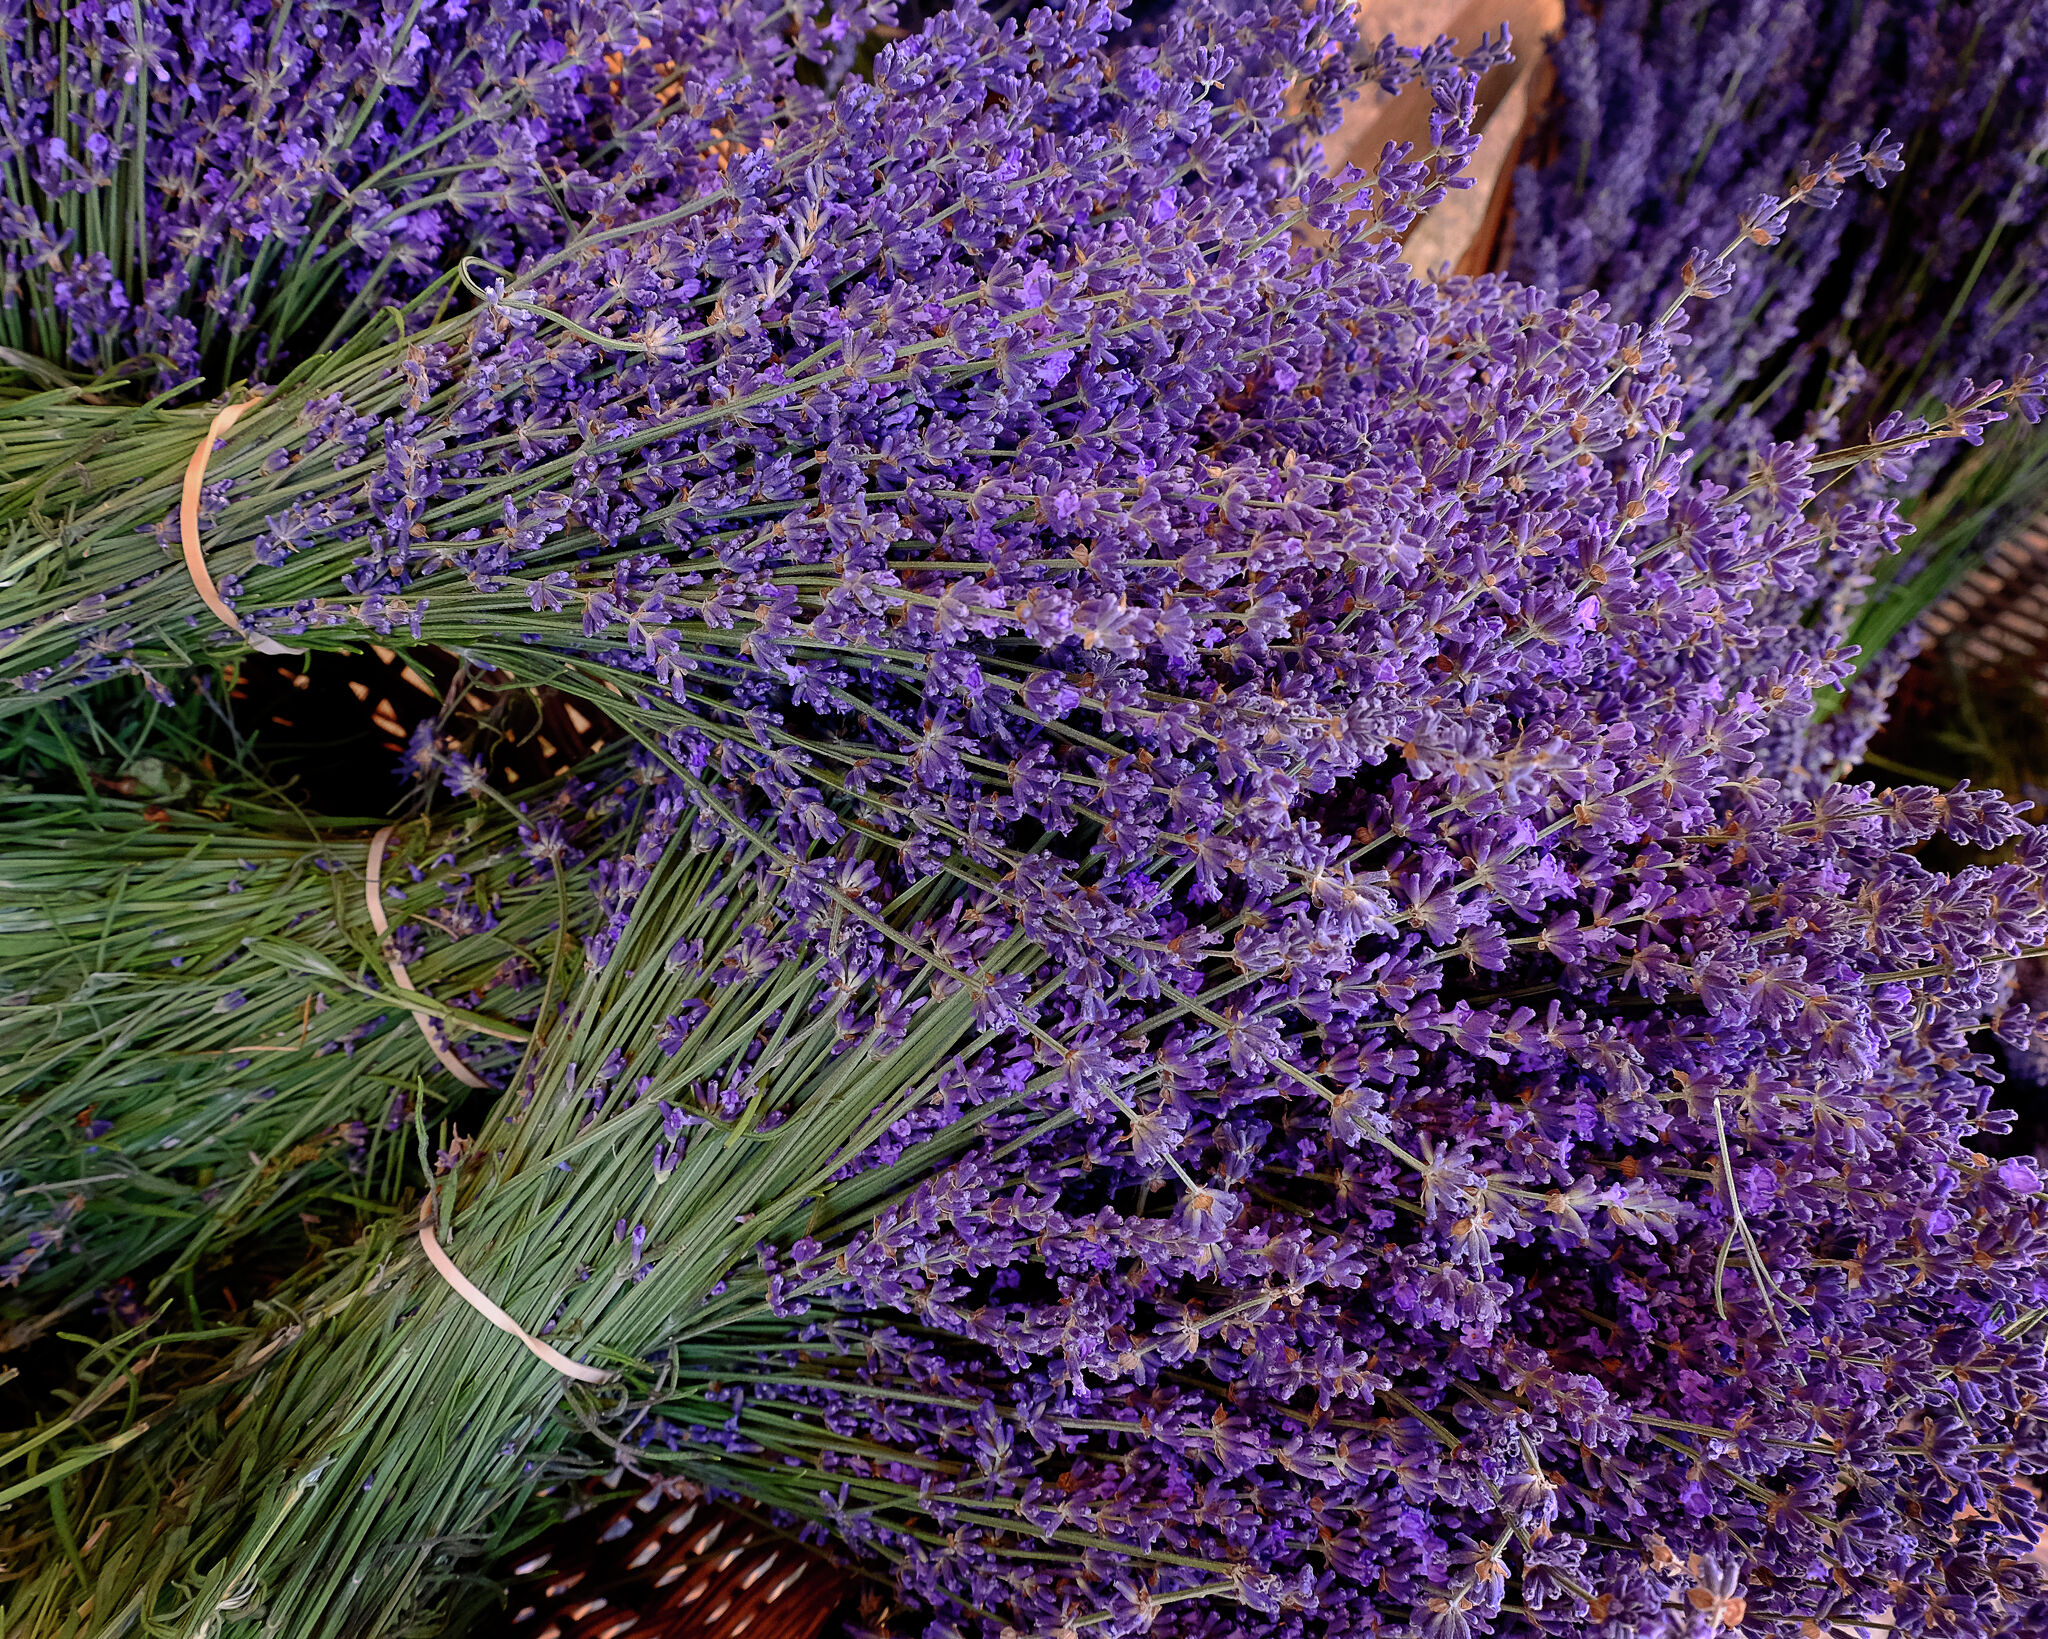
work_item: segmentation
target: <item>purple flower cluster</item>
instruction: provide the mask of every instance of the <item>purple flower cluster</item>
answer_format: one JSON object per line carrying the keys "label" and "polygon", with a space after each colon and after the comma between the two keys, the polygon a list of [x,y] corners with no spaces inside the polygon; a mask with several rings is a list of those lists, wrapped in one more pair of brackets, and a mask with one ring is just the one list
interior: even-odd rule
{"label": "purple flower cluster", "polygon": [[733,124],[743,128],[752,85],[796,87],[789,75],[799,58],[843,69],[869,22],[858,6],[827,21],[808,0],[785,4],[484,3],[260,5],[184,0],[138,8],[115,0],[73,0],[53,7],[8,0],[0,9],[9,72],[0,81],[0,343],[42,358],[166,386],[273,373],[354,334],[383,307],[410,300],[469,253],[503,260],[553,246],[634,173],[642,135],[688,73],[734,89]]}
{"label": "purple flower cluster", "polygon": [[[1677,293],[1692,245],[1730,200],[1778,190],[1846,138],[1884,125],[1898,138],[1904,172],[1886,194],[1864,192],[1839,211],[1795,221],[1779,255],[1745,264],[1695,322],[1688,438],[1743,453],[1776,437],[1858,435],[1892,413],[1926,413],[1937,398],[1967,396],[1963,381],[2024,369],[2023,359],[2048,352],[2048,175],[2040,165],[2048,135],[2048,10],[2030,0],[1878,0],[1630,0],[1574,11],[1552,53],[1559,88],[1533,164],[1520,172],[1505,263],[1516,275],[1566,292],[1592,285],[1623,310]],[[2048,498],[2048,465],[2037,442],[2008,431],[1979,455],[1934,449],[1889,476],[1888,493],[1906,502],[1922,535],[1902,557],[1843,561],[1828,588],[1788,615],[1829,626],[1865,653],[1855,718],[1868,723],[1893,671],[1920,646],[1911,623],[1969,569],[2001,530],[2021,522]]]}
{"label": "purple flower cluster", "polygon": [[[1449,930],[1342,946],[1343,972],[1267,971],[1217,1030],[1151,1028],[1146,1008],[1122,1009],[1121,1119],[1072,1120],[1072,1088],[1056,1066],[985,1155],[932,1182],[849,1247],[799,1243],[772,1279],[784,1313],[826,1303],[798,1344],[819,1388],[733,1385],[725,1400],[798,1407],[850,1444],[813,1462],[836,1530],[907,1556],[906,1585],[958,1622],[978,1608],[1025,1632],[1108,1610],[1111,1634],[1693,1634],[1700,1590],[1746,1601],[1746,1631],[1785,1638],[1886,1611],[1910,1631],[1975,1636],[2036,1631],[2043,1610],[2022,1555],[2040,1527],[2026,1475],[2046,1464],[2042,1185],[2031,1162],[1988,1163],[1967,1141],[2002,1123],[1968,1033],[2001,1011],[1999,956],[2048,936],[2048,835],[2020,828],[1997,796],[1841,788],[1810,804],[1737,776],[1692,836],[1634,828],[1536,852],[1526,865],[1576,878],[1578,907],[1479,967]],[[1474,842],[1469,818],[1407,819],[1391,863],[1397,883],[1448,875]],[[2014,842],[2017,863],[1935,877],[1905,850],[1938,828],[1970,843]],[[941,1538],[887,1513],[874,1481],[909,1482]],[[2016,1040],[2039,1026],[2018,1008],[1999,1019]],[[752,1449],[773,1438],[742,1415],[733,1427]],[[967,1081],[999,1077],[994,1059],[961,1067]],[[1384,827],[1405,791],[1371,805]]]}
{"label": "purple flower cluster", "polygon": [[[2048,132],[2048,10],[2033,0],[1627,0],[1574,10],[1551,53],[1559,87],[1542,160],[1518,175],[1508,267],[1517,277],[1563,292],[1592,287],[1623,312],[1668,300],[1684,286],[1686,257],[1718,227],[1729,201],[1779,191],[1848,139],[1885,126],[1899,141],[1904,172],[1891,191],[1854,196],[1842,210],[1797,221],[1779,255],[1745,262],[1693,325],[1694,415],[1732,420],[1739,441],[1798,433],[1832,396],[1836,421],[1856,435],[1889,412],[1922,410],[1961,379],[2008,374],[2022,355],[2048,352],[2048,177],[2040,163]],[[1922,464],[1921,484],[1940,466]]]}
{"label": "purple flower cluster", "polygon": [[[1253,14],[1182,20],[1168,50],[1099,51],[1118,14],[1100,6],[1062,22],[1042,14],[1023,37],[966,12],[889,54],[879,78],[822,101],[790,75],[766,88],[687,78],[619,164],[584,178],[584,234],[471,316],[428,328],[415,344],[319,369],[256,413],[215,465],[197,517],[225,595],[251,609],[300,601],[281,624],[417,629],[413,588],[446,607],[448,591],[502,589],[521,566],[573,563],[604,544],[713,541],[758,482],[770,507],[846,488],[854,474],[817,459],[818,439],[874,439],[890,415],[930,422],[986,406],[947,437],[998,439],[987,454],[937,447],[935,477],[987,465],[1053,396],[1070,361],[1110,342],[1115,356],[1096,362],[1111,412],[1079,415],[1136,450],[1200,412],[1222,376],[1238,391],[1261,369],[1263,321],[1238,345],[1227,340],[1285,228],[1243,210],[1315,174],[1299,136],[1353,79],[1336,6],[1273,24]],[[18,588],[0,619],[23,688],[48,688],[182,652],[195,619],[192,588],[153,552],[107,554],[136,521],[158,526],[177,490],[167,483],[148,518],[108,520],[96,562],[53,587]],[[1465,148],[1447,148],[1391,170],[1380,209],[1385,227],[1403,226],[1455,170]],[[1161,325],[1193,312],[1217,339],[1146,401],[1152,353],[1177,343]],[[565,568],[487,609],[498,634],[514,609],[555,612],[574,590]],[[70,661],[35,665],[55,619],[89,629]],[[1208,268],[1233,229],[1267,250],[1244,267]],[[1373,69],[1391,81],[1450,61],[1440,50],[1419,64],[1388,49]],[[927,373],[897,392],[881,360],[900,354]],[[166,447],[165,480],[181,472],[199,427]],[[1189,274],[1216,295],[1199,309],[1166,284]],[[811,557],[813,536],[853,529],[851,519],[798,532],[795,560]],[[820,367],[782,394],[762,393],[805,357]],[[77,491],[59,469],[37,504],[61,505]],[[1051,275],[1071,255],[1100,266],[1097,273]],[[1005,361],[993,394],[981,387],[999,349]],[[752,446],[775,437],[759,476]],[[931,392],[958,375],[969,392]]]}

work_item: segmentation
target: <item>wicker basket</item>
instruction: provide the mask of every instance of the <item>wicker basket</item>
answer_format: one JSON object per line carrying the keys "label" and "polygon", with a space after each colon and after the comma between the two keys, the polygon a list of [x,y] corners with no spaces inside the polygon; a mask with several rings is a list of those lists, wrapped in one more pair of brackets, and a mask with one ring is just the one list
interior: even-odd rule
{"label": "wicker basket", "polygon": [[2034,519],[1997,541],[1977,566],[1923,616],[1921,623],[1930,650],[1946,639],[1979,668],[2017,663],[2048,679],[2042,653],[2048,649],[2048,517]]}
{"label": "wicker basket", "polygon": [[516,798],[522,789],[560,774],[620,734],[595,708],[543,688],[518,688],[502,675],[472,672],[444,651],[424,647],[403,653],[373,645],[365,650],[278,659],[253,655],[238,662],[230,689],[233,714],[242,733],[257,737],[263,761],[295,783],[298,796],[322,813],[355,815],[387,813],[415,791],[398,766],[408,735],[423,722],[446,714],[445,727],[472,754],[486,757],[497,780]]}
{"label": "wicker basket", "polygon": [[732,1639],[816,1639],[835,1631],[852,1589],[849,1577],[817,1553],[732,1509],[704,1501],[690,1488],[665,1482],[632,1500],[610,1502],[575,1515],[519,1555],[512,1566],[509,1639]]}

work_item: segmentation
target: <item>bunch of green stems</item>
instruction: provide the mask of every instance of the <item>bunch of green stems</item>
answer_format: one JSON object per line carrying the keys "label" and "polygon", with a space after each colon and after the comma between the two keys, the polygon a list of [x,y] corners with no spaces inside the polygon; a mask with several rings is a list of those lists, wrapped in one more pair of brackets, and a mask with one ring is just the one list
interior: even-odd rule
{"label": "bunch of green stems", "polygon": [[[646,1376],[651,1353],[682,1361],[769,1314],[765,1280],[746,1271],[757,1242],[856,1226],[965,1146],[1012,1099],[989,1099],[868,1166],[853,1164],[900,1121],[929,1104],[948,1065],[1001,1039],[976,1023],[974,993],[932,964],[848,975],[847,942],[906,930],[959,902],[961,884],[937,875],[904,887],[861,919],[831,908],[802,923],[790,908],[788,871],[745,840],[708,848],[677,841],[662,854],[610,959],[583,972],[564,1012],[467,1145],[454,1145],[421,1208],[465,1278],[551,1347],[624,1373],[616,1385],[581,1387],[480,1316],[427,1259],[411,1206],[378,1220],[354,1246],[257,1313],[225,1359],[209,1340],[204,1369],[173,1385],[151,1375],[165,1338],[138,1328],[88,1359],[71,1409],[0,1446],[0,1497],[13,1504],[4,1557],[30,1571],[7,1595],[1,1633],[338,1633],[405,1631],[453,1598],[477,1557],[503,1539],[577,1437],[578,1417],[601,1419]],[[1035,973],[1043,954],[1014,934],[986,951],[979,977]],[[863,840],[842,844],[840,866],[852,869],[877,850]],[[654,1050],[673,1020],[696,1015],[685,1039]],[[676,1111],[690,1111],[680,1143],[670,1130]]]}
{"label": "bunch of green stems", "polygon": [[510,1069],[556,972],[595,912],[584,874],[530,841],[544,822],[599,850],[634,790],[613,784],[594,805],[568,780],[529,796],[524,812],[494,800],[392,827],[377,848],[388,937],[375,928],[366,885],[377,822],[310,818],[259,787],[202,788],[180,805],[29,790],[0,799],[0,1015],[9,1046],[0,1070],[0,1261],[12,1260],[15,1344],[126,1280],[142,1282],[125,1299],[149,1307],[178,1292],[196,1316],[192,1282],[201,1263],[292,1222],[312,1194],[355,1195],[408,1162],[403,1129],[413,1108],[448,1109]]}

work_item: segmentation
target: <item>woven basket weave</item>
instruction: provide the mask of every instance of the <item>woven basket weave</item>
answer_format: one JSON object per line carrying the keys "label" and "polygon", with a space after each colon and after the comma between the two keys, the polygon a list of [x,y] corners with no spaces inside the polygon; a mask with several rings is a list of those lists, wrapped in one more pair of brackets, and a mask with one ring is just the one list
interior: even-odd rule
{"label": "woven basket weave", "polygon": [[691,1489],[658,1484],[637,1498],[592,1508],[567,1520],[518,1556],[511,1568],[508,1639],[822,1639],[836,1631],[852,1585],[843,1572],[802,1545],[731,1509],[701,1500]]}
{"label": "woven basket weave", "polygon": [[2048,680],[2048,665],[2043,665],[2043,652],[2048,649],[2048,517],[2034,519],[1997,541],[1979,564],[1921,618],[1929,649],[1946,639],[1978,667],[2019,662]]}

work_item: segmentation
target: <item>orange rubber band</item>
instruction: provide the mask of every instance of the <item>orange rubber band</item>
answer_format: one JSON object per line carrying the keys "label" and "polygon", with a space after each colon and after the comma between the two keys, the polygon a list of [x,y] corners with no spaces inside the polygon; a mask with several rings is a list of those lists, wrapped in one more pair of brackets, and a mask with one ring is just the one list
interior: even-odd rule
{"label": "orange rubber band", "polygon": [[[405,965],[390,946],[388,923],[381,904],[381,877],[384,851],[396,827],[386,825],[375,834],[370,845],[366,869],[365,897],[370,917],[383,945],[384,955],[394,980],[401,989],[416,990]],[[437,1059],[463,1084],[476,1089],[484,1089],[489,1086],[455,1054],[439,1021],[424,1012],[409,1010]]]}
{"label": "orange rubber band", "polygon": [[199,535],[199,509],[205,474],[216,442],[223,439],[241,415],[261,402],[260,396],[219,410],[190,460],[184,476],[180,512],[180,532],[184,562],[200,596],[218,619],[258,652],[278,656],[296,656],[307,652],[250,632],[220,595],[205,563]]}
{"label": "orange rubber band", "polygon": [[562,1374],[592,1385],[602,1385],[614,1380],[615,1373],[574,1361],[527,1332],[468,1279],[439,1244],[432,1227],[432,1197],[422,1201],[419,1240],[431,1263],[460,1297],[494,1326],[517,1338],[533,1354]]}

